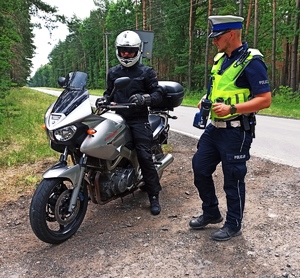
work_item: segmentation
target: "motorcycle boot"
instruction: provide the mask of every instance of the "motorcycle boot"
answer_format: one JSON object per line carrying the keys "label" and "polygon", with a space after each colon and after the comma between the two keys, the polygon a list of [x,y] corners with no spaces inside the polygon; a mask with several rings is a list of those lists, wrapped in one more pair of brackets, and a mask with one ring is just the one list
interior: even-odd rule
{"label": "motorcycle boot", "polygon": [[160,213],[161,209],[159,202],[159,196],[157,195],[149,195],[150,206],[151,214],[154,215],[158,215]]}

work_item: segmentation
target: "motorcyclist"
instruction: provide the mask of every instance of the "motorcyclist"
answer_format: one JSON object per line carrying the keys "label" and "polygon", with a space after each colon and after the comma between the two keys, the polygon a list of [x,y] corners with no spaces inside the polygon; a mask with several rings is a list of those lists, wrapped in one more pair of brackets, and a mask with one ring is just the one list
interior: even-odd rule
{"label": "motorcyclist", "polygon": [[[120,63],[109,69],[107,76],[107,87],[102,98],[99,98],[96,102],[96,107],[101,103],[111,101],[119,103],[136,103],[135,107],[128,109],[122,109],[116,112],[125,119],[131,131],[143,177],[144,183],[144,188],[149,197],[151,213],[157,216],[161,210],[159,199],[159,193],[161,189],[159,178],[152,159],[151,146],[153,135],[148,119],[148,106],[158,104],[162,101],[163,91],[158,85],[157,75],[153,68],[144,65],[139,62],[141,54],[141,40],[137,33],[130,31],[124,31],[117,36],[115,43],[116,51],[116,55]],[[111,96],[113,89],[115,80],[121,77],[128,77],[132,80],[127,87],[115,91],[113,96]]]}

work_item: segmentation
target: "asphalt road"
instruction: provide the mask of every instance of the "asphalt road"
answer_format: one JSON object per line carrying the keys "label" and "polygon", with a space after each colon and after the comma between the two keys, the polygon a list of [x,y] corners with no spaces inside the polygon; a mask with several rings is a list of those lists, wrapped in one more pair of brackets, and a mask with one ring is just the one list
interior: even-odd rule
{"label": "asphalt road", "polygon": [[[300,136],[300,120],[272,117],[257,115],[256,137],[253,141],[251,149],[251,155],[268,159],[274,162],[300,168],[300,144],[299,140]],[[178,116],[177,120],[170,120],[170,124],[171,130],[196,138],[199,138],[203,131],[194,127],[193,126],[193,122],[194,116],[198,109],[189,107],[180,106],[175,108],[171,113],[171,115]],[[54,91],[38,88],[34,88],[40,91],[57,96],[61,92],[57,91]],[[96,96],[91,96],[91,104],[94,105]]]}
{"label": "asphalt road", "polygon": [[[300,168],[300,120],[272,117],[257,115],[256,136],[253,141],[251,149],[251,155],[268,159],[275,162]],[[177,115],[178,120],[169,122],[172,130],[197,138],[202,134],[203,131],[192,126],[195,113],[198,112],[198,108],[184,107],[182,106],[175,108],[171,115]]]}

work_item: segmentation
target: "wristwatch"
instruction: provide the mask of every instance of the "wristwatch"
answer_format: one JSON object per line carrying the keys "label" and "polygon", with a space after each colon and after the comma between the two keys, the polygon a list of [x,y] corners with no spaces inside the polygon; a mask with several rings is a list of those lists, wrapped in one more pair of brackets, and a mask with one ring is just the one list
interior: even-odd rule
{"label": "wristwatch", "polygon": [[237,111],[237,109],[235,105],[230,105],[230,114],[232,115],[236,113]]}

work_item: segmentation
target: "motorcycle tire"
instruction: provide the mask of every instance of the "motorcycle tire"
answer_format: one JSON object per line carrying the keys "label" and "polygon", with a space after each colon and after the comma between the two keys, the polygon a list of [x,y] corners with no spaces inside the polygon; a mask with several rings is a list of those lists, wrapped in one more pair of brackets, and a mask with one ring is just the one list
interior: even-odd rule
{"label": "motorcycle tire", "polygon": [[42,241],[52,244],[59,244],[70,238],[79,228],[85,216],[88,203],[88,192],[86,184],[81,188],[77,200],[76,205],[72,212],[68,212],[68,209],[73,189],[73,185],[68,179],[44,179],[38,186],[33,196],[30,206],[30,210],[29,214],[31,227],[36,236]]}

